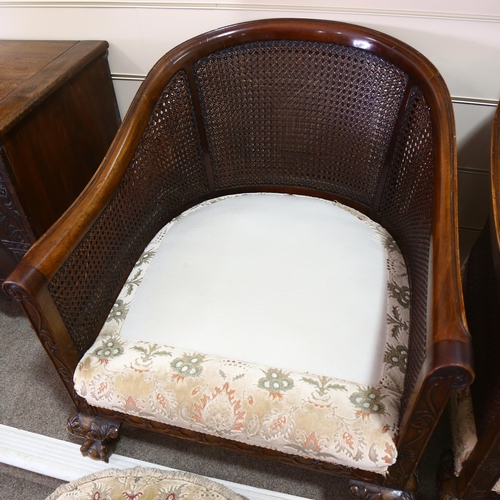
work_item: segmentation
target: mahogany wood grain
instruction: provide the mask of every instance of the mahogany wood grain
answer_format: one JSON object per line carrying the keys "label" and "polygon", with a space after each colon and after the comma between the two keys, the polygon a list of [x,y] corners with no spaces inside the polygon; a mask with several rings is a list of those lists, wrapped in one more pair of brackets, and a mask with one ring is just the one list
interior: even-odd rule
{"label": "mahogany wood grain", "polygon": [[[2,100],[19,86],[25,86],[28,79],[39,73],[42,69],[70,48],[77,42],[53,41],[46,41],[34,43],[26,43],[26,41],[10,40],[5,40],[0,42],[0,66],[2,70],[0,74],[0,100]],[[3,123],[7,120],[1,119]],[[6,108],[1,110],[5,112]]]}
{"label": "mahogany wood grain", "polygon": [[0,41],[0,193],[0,257],[0,282],[8,275],[33,242],[43,234],[64,212],[84,188],[101,162],[120,124],[119,114],[107,60],[107,41]]}

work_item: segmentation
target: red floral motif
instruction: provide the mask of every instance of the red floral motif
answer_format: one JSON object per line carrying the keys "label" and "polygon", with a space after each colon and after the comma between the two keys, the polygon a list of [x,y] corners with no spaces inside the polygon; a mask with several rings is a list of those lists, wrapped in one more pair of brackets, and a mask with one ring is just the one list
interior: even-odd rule
{"label": "red floral motif", "polygon": [[325,437],[319,438],[314,431],[312,433],[308,435],[302,443],[302,447],[307,450],[314,452],[319,452],[327,446],[328,441]]}
{"label": "red floral motif", "polygon": [[127,411],[132,411],[139,412],[142,410],[142,406],[139,406],[138,402],[135,401],[132,396],[128,396],[124,403],[124,410]]}
{"label": "red floral motif", "polygon": [[385,450],[384,450],[387,455],[383,457],[382,456],[382,460],[386,463],[391,464],[393,463],[393,457],[395,450],[395,448],[393,446],[388,443],[386,443],[385,446]]}
{"label": "red floral motif", "polygon": [[211,395],[204,394],[200,402],[195,404],[194,409],[193,420],[213,430],[224,432],[240,431],[244,429],[244,420],[247,413],[242,409],[241,400],[235,400],[234,396],[235,390],[231,390],[227,381],[222,388],[216,387]]}
{"label": "red floral motif", "polygon": [[[268,440],[289,440],[295,425],[295,420],[294,416],[296,408],[290,408],[283,410],[281,410],[274,408],[271,412],[262,419],[262,424],[261,435]],[[306,437],[304,432],[302,432],[302,441],[305,441]]]}
{"label": "red floral motif", "polygon": [[142,370],[138,368],[134,367],[132,363],[130,363],[130,368],[134,371],[138,373],[146,373],[150,371],[151,370],[147,369]]}
{"label": "red floral motif", "polygon": [[273,429],[275,430],[280,428],[287,424],[288,420],[287,416],[285,415],[284,415],[280,417],[274,422]]}
{"label": "red floral motif", "polygon": [[324,409],[328,409],[332,407],[332,405],[331,403],[327,404],[323,404],[313,401],[309,398],[307,402],[317,408]]}
{"label": "red floral motif", "polygon": [[355,448],[355,444],[353,435],[347,432],[344,432],[343,436],[342,436],[344,441],[351,450],[354,450]]}
{"label": "red floral motif", "polygon": [[161,406],[164,410],[168,410],[170,406],[169,401],[165,396],[164,394],[157,394],[156,397],[156,401],[160,407]]}
{"label": "red floral motif", "polygon": [[102,395],[106,393],[108,391],[109,387],[109,382],[107,381],[103,381],[97,386],[97,390],[96,391],[98,396],[102,397]]}

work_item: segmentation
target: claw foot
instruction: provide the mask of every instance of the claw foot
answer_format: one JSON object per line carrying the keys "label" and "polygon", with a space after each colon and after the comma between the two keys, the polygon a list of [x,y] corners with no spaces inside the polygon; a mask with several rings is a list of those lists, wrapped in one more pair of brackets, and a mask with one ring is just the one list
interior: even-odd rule
{"label": "claw foot", "polygon": [[119,432],[121,423],[113,421],[100,417],[89,416],[79,413],[71,416],[68,420],[68,429],[74,436],[83,437],[85,441],[80,449],[83,455],[95,459],[101,460],[107,463],[110,456],[113,452],[119,437]]}

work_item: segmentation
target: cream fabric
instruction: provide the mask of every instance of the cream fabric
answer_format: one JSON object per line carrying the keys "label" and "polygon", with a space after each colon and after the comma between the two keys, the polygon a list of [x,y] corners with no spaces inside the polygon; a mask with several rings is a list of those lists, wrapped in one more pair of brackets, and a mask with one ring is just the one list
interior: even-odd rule
{"label": "cream fabric", "polygon": [[237,494],[225,486],[198,475],[180,471],[165,471],[152,468],[137,467],[130,469],[109,469],[97,472],[60,486],[45,500],[122,500],[126,499],[159,500],[246,500],[246,497]]}
{"label": "cream fabric", "polygon": [[[381,374],[386,332],[387,267],[384,244],[374,229],[355,215],[333,203],[316,198],[271,194],[254,194],[228,197],[190,211],[170,226],[144,280],[134,298],[121,332],[123,338],[145,340],[267,365],[324,375],[369,385],[377,384]],[[330,354],[335,352],[335,364]]]}
{"label": "cream fabric", "polygon": [[[410,304],[408,281],[403,259],[395,242],[385,230],[358,212],[336,203],[296,196],[259,194],[232,196],[204,203],[185,213],[162,230],[147,247],[129,277],[96,341],[79,363],[74,379],[76,391],[91,404],[246,443],[319,460],[382,473],[397,459],[395,437],[398,431],[399,405],[406,370]],[[253,359],[244,351],[241,359],[230,352],[214,353],[215,328],[207,334],[208,341],[201,350],[197,345],[187,346],[185,336],[170,337],[172,326],[169,315],[176,313],[163,302],[155,303],[150,291],[139,303],[138,299],[150,280],[157,281],[156,295],[170,294],[175,301],[175,292],[183,286],[179,279],[162,275],[165,263],[155,264],[174,255],[177,266],[190,268],[192,260],[204,260],[198,253],[205,251],[205,265],[193,263],[201,274],[208,266],[217,269],[215,275],[230,280],[238,265],[257,260],[258,264],[246,277],[256,287],[266,281],[274,290],[260,306],[270,313],[275,309],[266,307],[268,299],[280,302],[290,295],[288,276],[301,261],[292,262],[299,250],[289,251],[290,237],[295,237],[297,245],[314,239],[315,245],[326,245],[325,259],[307,254],[307,260],[320,265],[317,271],[310,265],[306,275],[312,279],[308,295],[330,293],[330,282],[320,282],[324,272],[333,280],[329,267],[343,267],[345,280],[354,280],[356,286],[337,280],[333,283],[345,294],[350,291],[359,317],[372,298],[362,296],[364,277],[354,275],[367,272],[371,277],[382,275],[384,282],[373,287],[373,294],[382,286],[383,298],[378,297],[372,334],[379,337],[379,357],[367,372],[364,365],[374,358],[371,353],[365,353],[359,336],[347,328],[351,318],[347,315],[342,326],[324,305],[323,331],[312,336],[306,322],[299,331],[292,322],[285,323],[293,332],[287,336],[280,320],[273,319],[276,330],[283,329],[282,344],[272,345],[270,338],[263,337]],[[251,240],[227,235],[227,228],[222,222],[204,237],[185,237],[185,221],[202,213],[203,225],[194,217],[194,228],[204,230],[211,223],[205,215],[224,205],[223,217],[236,214],[237,230],[250,229],[255,233],[259,224],[266,225],[266,235],[279,234],[275,241],[279,250],[270,266],[266,262],[269,251],[259,255]],[[349,381],[333,375],[341,354],[341,343],[356,343],[350,351],[353,364],[374,381],[371,385],[361,382],[356,375]],[[211,289],[199,298],[201,288],[196,280],[189,290],[179,291],[191,305],[184,317],[204,331],[196,316],[203,314],[204,300],[211,301]],[[244,308],[241,326],[250,338],[249,350],[264,322],[262,312],[246,315]],[[375,258],[371,265],[380,267],[378,272],[368,272],[357,254],[366,258],[367,249],[372,249],[377,257],[381,246],[384,259]],[[309,357],[310,370],[295,369],[284,354],[293,355],[296,348],[303,349],[294,360]],[[228,295],[220,304],[211,302],[211,307],[222,306],[221,321],[235,313],[228,305],[238,302]],[[311,317],[313,313],[305,311],[305,305],[316,307],[314,300],[299,292],[301,314]],[[357,242],[338,252],[347,260],[335,258],[334,246],[352,237]],[[233,260],[225,252],[225,244],[242,252],[247,249],[247,257]],[[152,312],[139,315],[132,327],[129,322],[136,307],[146,307]],[[333,308],[339,294],[333,291],[330,302],[321,294],[316,300]],[[210,250],[207,241],[225,236],[226,243]],[[319,242],[306,226],[315,227],[328,235]],[[288,234],[282,227],[289,218],[300,220]],[[260,272],[261,265],[271,274],[278,267],[284,276],[273,275],[271,280]],[[261,361],[268,350],[278,351],[269,364]],[[157,339],[148,335],[156,322],[160,325]],[[239,323],[235,322],[226,335],[238,335]],[[259,214],[257,222],[244,212],[248,210]],[[267,212],[270,206],[281,215],[278,219]],[[168,242],[182,240],[181,251]],[[212,284],[211,279],[203,278],[204,287]],[[307,338],[305,343],[296,343],[298,336]],[[131,338],[124,336],[125,329],[129,330]],[[253,321],[253,328],[248,328],[247,321]],[[283,267],[279,260],[292,264]],[[164,253],[161,248],[175,249]],[[309,343],[317,350],[311,353]],[[317,368],[322,357],[323,367]],[[283,203],[284,210],[275,207]],[[237,344],[246,340],[240,336]],[[296,203],[300,210],[291,208]]]}

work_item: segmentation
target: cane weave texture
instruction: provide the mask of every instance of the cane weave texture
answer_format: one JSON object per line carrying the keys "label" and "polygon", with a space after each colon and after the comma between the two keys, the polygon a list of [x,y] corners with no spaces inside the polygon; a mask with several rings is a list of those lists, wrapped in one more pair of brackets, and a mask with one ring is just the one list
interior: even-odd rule
{"label": "cane weave texture", "polygon": [[411,312],[409,356],[402,407],[403,412],[426,356],[427,320],[427,295],[432,209],[434,160],[431,122],[429,110],[421,91],[418,87],[414,87],[411,92],[404,115],[400,133],[393,156],[380,207],[380,215],[390,222],[396,240],[399,244],[409,269],[411,288]]}
{"label": "cane weave texture", "polygon": [[407,76],[392,64],[364,50],[340,45],[306,41],[282,40],[246,43],[210,54],[194,66],[216,187],[222,188],[258,185],[296,186],[318,189],[343,196],[369,207],[372,203],[407,82]]}
{"label": "cane weave texture", "polygon": [[49,284],[49,290],[79,354],[83,354],[93,340],[112,305],[114,298],[126,277],[131,265],[144,247],[153,230],[175,209],[190,199],[208,192],[208,188],[191,98],[185,73],[180,71],[167,85],[156,105],[135,154],[115,194],[85,237]]}
{"label": "cane weave texture", "polygon": [[471,387],[477,432],[479,438],[486,432],[500,411],[500,371],[497,366],[500,358],[500,293],[494,267],[489,222],[488,222],[475,244],[468,259],[465,291],[467,319],[471,333],[474,353],[476,378],[474,383]]}

